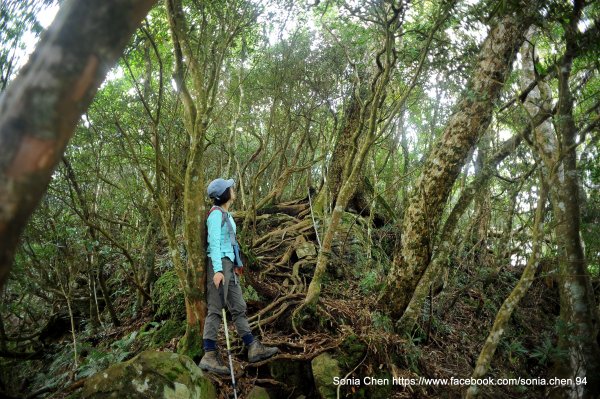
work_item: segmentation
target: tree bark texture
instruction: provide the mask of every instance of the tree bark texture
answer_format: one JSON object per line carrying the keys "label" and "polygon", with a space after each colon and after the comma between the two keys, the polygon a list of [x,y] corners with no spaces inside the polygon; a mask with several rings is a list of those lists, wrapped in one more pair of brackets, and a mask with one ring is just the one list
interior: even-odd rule
{"label": "tree bark texture", "polygon": [[[379,68],[373,78],[368,100],[361,109],[360,125],[353,133],[352,141],[355,154],[350,158],[346,158],[343,171],[344,178],[339,192],[335,198],[335,205],[328,224],[317,259],[314,275],[307,290],[304,306],[315,307],[319,299],[322,286],[322,282],[331,253],[334,235],[342,218],[343,212],[355,193],[363,175],[362,169],[370,149],[376,138],[378,116],[382,102],[385,97],[390,75],[395,65],[396,59],[394,47],[395,39],[395,32],[400,29],[401,23],[400,15],[401,9],[394,9],[391,17],[386,21],[384,43],[382,50],[377,55],[376,61]],[[368,113],[368,117],[363,116]]]}
{"label": "tree bark texture", "polygon": [[[553,124],[549,121],[535,128],[534,147],[543,164],[544,176],[550,187],[550,197],[555,223],[555,234],[558,245],[559,261],[558,275],[560,302],[560,317],[567,329],[559,335],[559,345],[568,355],[567,361],[557,361],[555,372],[561,377],[574,379],[573,384],[556,393],[561,397],[596,398],[600,393],[600,348],[597,341],[599,322],[595,296],[588,271],[580,234],[579,186],[576,162],[577,158],[575,140],[577,132],[573,116],[573,102],[569,82],[573,60],[579,50],[576,38],[582,3],[577,0],[570,23],[565,26],[566,44],[565,53],[557,66],[558,96],[557,112]],[[531,117],[545,112],[552,99],[551,88],[547,82],[540,82],[529,94],[524,106]],[[532,47],[528,42],[523,49],[523,86],[535,79]],[[577,377],[587,379],[587,384],[574,384]],[[534,32],[530,31],[528,35],[532,37]]]}
{"label": "tree bark texture", "polygon": [[[176,270],[184,290],[187,316],[186,333],[180,342],[179,351],[194,357],[201,349],[201,335],[207,310],[205,298],[206,274],[206,263],[205,221],[207,210],[205,204],[206,172],[205,139],[217,100],[217,96],[223,63],[236,37],[242,34],[256,16],[251,8],[245,8],[236,3],[226,5],[225,14],[219,14],[212,9],[220,6],[208,3],[202,6],[198,5],[203,24],[202,30],[196,33],[190,30],[181,0],[165,0],[171,37],[173,43],[175,67],[174,75],[180,97],[184,106],[185,126],[189,141],[184,180],[183,205],[184,210],[183,239],[187,255],[186,265],[178,264],[184,269]],[[197,52],[196,46],[202,50]]]}
{"label": "tree bark texture", "polygon": [[[482,45],[477,62],[466,90],[463,94],[441,137],[434,146],[426,161],[422,172],[411,195],[402,224],[402,252],[395,256],[384,291],[380,298],[381,303],[387,306],[394,318],[400,317],[408,305],[415,289],[432,258],[432,248],[442,212],[454,183],[458,176],[468,154],[490,123],[494,104],[498,97],[511,68],[512,61],[523,39],[523,35],[531,20],[522,12],[505,15],[492,29]],[[533,6],[527,4],[526,9]]]}
{"label": "tree bark texture", "polygon": [[475,193],[487,186],[498,165],[519,146],[526,131],[503,142],[499,149],[463,191],[446,220],[439,238],[439,244],[434,254],[431,263],[427,268],[408,305],[399,321],[399,328],[406,332],[410,331],[417,321],[424,302],[429,292],[430,287],[443,272],[447,266],[448,259],[453,249],[453,235],[460,219],[474,199]]}
{"label": "tree bark texture", "polygon": [[2,94],[0,101],[0,212],[0,286],[5,282],[11,267],[18,239],[29,217],[39,202],[48,185],[53,171],[58,163],[82,113],[86,110],[109,69],[121,54],[129,38],[154,3],[154,0],[107,0],[100,2],[77,1],[73,0],[64,3],[52,25],[43,35],[39,44],[27,64]]}
{"label": "tree bark texture", "polygon": [[[171,36],[175,50],[175,75],[181,98],[184,105],[185,125],[190,141],[184,180],[183,204],[184,208],[184,240],[187,252],[187,263],[177,262],[177,273],[183,288],[186,308],[186,332],[179,345],[179,350],[185,354],[194,355],[200,350],[201,336],[207,311],[205,299],[206,266],[205,245],[202,241],[205,233],[205,213],[204,198],[205,176],[202,163],[204,156],[204,140],[208,119],[205,113],[210,92],[203,90],[198,104],[193,101],[183,75],[183,63],[184,55],[190,63],[194,57],[191,52],[185,17],[180,0],[166,0]],[[195,65],[190,67],[196,91],[204,89],[203,73]],[[170,247],[172,257],[179,257],[179,243],[175,239]]]}

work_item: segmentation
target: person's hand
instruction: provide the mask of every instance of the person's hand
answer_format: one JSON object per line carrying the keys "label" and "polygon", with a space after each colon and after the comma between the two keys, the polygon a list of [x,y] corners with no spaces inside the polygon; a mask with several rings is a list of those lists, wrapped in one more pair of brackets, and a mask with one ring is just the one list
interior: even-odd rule
{"label": "person's hand", "polygon": [[236,275],[241,276],[243,275],[243,266],[241,267],[234,267],[234,271]]}
{"label": "person's hand", "polygon": [[224,278],[224,276],[222,272],[216,272],[214,275],[213,279],[213,283],[214,283],[216,288],[218,289],[220,285]]}

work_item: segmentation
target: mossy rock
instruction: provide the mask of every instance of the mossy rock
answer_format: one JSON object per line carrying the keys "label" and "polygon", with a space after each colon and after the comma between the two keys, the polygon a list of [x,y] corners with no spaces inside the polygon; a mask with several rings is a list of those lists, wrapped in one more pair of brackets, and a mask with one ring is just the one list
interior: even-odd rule
{"label": "mossy rock", "polygon": [[247,399],[270,399],[270,397],[266,389],[262,387],[256,386],[254,386],[249,393],[247,397]]}
{"label": "mossy rock", "polygon": [[153,287],[152,296],[153,302],[157,308],[155,315],[160,319],[164,319],[168,318],[181,320],[185,318],[185,303],[183,291],[181,288],[179,278],[174,270],[169,270],[164,273],[158,278]]}
{"label": "mossy rock", "polygon": [[191,358],[174,353],[153,351],[145,351],[128,361],[115,364],[107,369],[92,376],[85,383],[82,394],[82,399],[128,398],[135,399],[149,398],[178,399],[211,399],[216,398],[216,391],[209,379],[204,376],[202,370],[194,364]]}
{"label": "mossy rock", "polygon": [[[299,260],[300,259],[307,257],[315,257],[317,256],[317,252],[316,247],[313,243],[309,242],[303,242],[296,247],[296,254]],[[301,237],[303,236],[298,236]]]}
{"label": "mossy rock", "polygon": [[335,399],[336,397],[337,388],[333,382],[334,377],[340,377],[340,369],[337,360],[333,359],[328,353],[323,353],[313,359],[311,363],[313,376],[316,388],[319,394],[322,399]]}

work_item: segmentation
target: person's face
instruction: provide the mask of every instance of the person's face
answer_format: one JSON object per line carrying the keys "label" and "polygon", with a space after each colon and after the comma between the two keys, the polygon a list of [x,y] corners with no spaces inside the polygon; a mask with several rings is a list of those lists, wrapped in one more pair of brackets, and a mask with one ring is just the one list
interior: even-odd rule
{"label": "person's face", "polygon": [[233,202],[236,198],[236,194],[235,190],[233,186],[231,186],[230,191],[230,202]]}

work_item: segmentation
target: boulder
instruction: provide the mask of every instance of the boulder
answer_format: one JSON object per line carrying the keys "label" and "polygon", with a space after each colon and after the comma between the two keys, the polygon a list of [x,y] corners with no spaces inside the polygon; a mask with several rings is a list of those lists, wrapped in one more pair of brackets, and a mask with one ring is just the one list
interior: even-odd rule
{"label": "boulder", "polygon": [[169,399],[211,399],[216,398],[216,391],[209,379],[204,376],[202,370],[194,364],[189,357],[173,353],[148,350],[125,362],[115,364],[105,370],[90,377],[85,383],[81,398],[88,399],[123,398],[140,399],[144,398]]}
{"label": "boulder", "polygon": [[337,360],[333,359],[328,353],[323,353],[313,359],[311,363],[314,382],[317,390],[322,399],[335,399],[337,396],[336,387],[333,382],[334,377],[340,377],[340,369]]}

